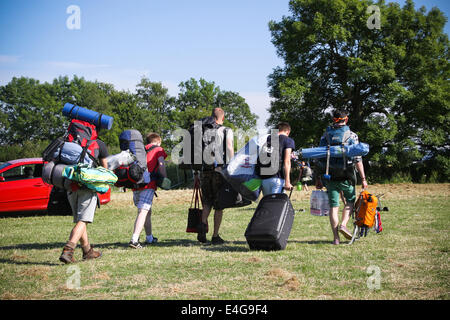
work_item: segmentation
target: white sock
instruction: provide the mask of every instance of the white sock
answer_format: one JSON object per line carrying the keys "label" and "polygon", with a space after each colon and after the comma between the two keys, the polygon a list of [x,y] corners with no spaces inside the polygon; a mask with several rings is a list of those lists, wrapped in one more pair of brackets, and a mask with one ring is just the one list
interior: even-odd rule
{"label": "white sock", "polygon": [[153,242],[153,235],[147,235],[146,238],[146,242],[150,243]]}
{"label": "white sock", "polygon": [[139,240],[139,234],[133,234],[131,240],[133,243],[138,242]]}

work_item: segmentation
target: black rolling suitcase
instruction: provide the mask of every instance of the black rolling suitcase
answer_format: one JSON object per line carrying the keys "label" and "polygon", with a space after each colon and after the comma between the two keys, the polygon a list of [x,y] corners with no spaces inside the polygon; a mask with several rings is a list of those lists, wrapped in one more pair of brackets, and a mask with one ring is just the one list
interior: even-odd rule
{"label": "black rolling suitcase", "polygon": [[290,201],[290,195],[283,193],[278,194],[272,194],[264,196],[259,203],[251,220],[245,232],[245,236],[248,244],[251,250],[284,250],[287,244],[287,241],[290,234],[294,219],[294,210]]}

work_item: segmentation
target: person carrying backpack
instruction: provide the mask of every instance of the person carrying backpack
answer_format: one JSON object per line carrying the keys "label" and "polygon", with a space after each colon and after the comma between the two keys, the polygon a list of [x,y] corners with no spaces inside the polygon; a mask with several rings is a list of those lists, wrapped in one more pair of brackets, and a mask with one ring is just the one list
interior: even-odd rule
{"label": "person carrying backpack", "polygon": [[[321,174],[316,174],[316,189],[322,189],[324,185],[327,189],[330,206],[330,211],[329,218],[334,238],[333,244],[337,245],[340,243],[339,232],[348,240],[352,239],[352,234],[346,227],[352,211],[356,197],[355,186],[356,182],[355,167],[362,181],[362,188],[366,189],[368,185],[365,176],[363,163],[361,156],[352,158],[334,158],[320,159],[317,163],[317,169]],[[333,124],[327,128],[320,141],[319,147],[326,146],[353,144],[357,144],[359,141],[357,134],[351,131],[347,125],[348,119],[348,115],[346,111],[338,110],[333,113]],[[339,200],[341,192],[345,201],[345,205],[342,214],[342,220],[340,224],[338,218]]]}
{"label": "person carrying backpack", "polygon": [[[93,222],[94,216],[98,201],[98,197],[96,192],[90,189],[83,187],[78,187],[67,192],[68,200],[72,210],[75,224],[70,234],[69,239],[64,248],[59,260],[66,264],[75,262],[73,255],[78,242],[80,242],[83,253],[83,260],[93,259],[101,257],[101,252],[94,250],[88,239],[87,229],[87,225]],[[77,120],[73,120],[68,130],[69,136],[69,141],[76,141],[77,143],[86,144],[91,157],[98,161],[99,165],[107,169],[108,165],[106,158],[109,156],[108,150],[104,142],[99,139],[97,135],[99,128],[86,122]]]}
{"label": "person carrying backpack", "polygon": [[[291,156],[294,149],[295,151],[295,143],[293,139],[289,137],[291,130],[291,128],[289,124],[285,122],[278,123],[278,148],[276,151],[274,146],[272,146],[272,135],[268,136],[266,144],[260,149],[262,149],[259,154],[256,170],[257,175],[262,178],[261,189],[264,196],[268,194],[282,193],[284,189],[290,191],[293,187],[290,180],[291,164]],[[272,158],[272,152],[277,152],[279,157],[275,157],[278,161],[275,166],[275,173],[269,174],[264,174],[264,168],[270,171],[275,165],[270,160],[267,164],[267,160]]]}
{"label": "person carrying backpack", "polygon": [[[209,134],[213,139],[206,139],[211,141],[208,149],[220,152],[222,156],[221,163],[217,162],[219,155],[214,153],[214,164],[207,164],[210,159],[202,165],[200,177],[200,185],[202,194],[203,206],[201,222],[198,229],[197,241],[204,243],[207,242],[206,236],[208,223],[208,217],[213,207],[217,200],[217,195],[224,181],[221,171],[223,166],[226,162],[228,155],[230,159],[234,156],[233,137],[231,129],[223,126],[225,114],[222,108],[214,108],[211,116],[215,122],[214,129],[210,129],[206,132],[203,132],[203,141]],[[219,235],[219,231],[222,220],[223,210],[219,210],[215,209],[214,216],[214,227],[211,242],[213,244],[223,244],[224,240]],[[208,155],[208,152],[204,152],[203,156]]]}
{"label": "person carrying backpack", "polygon": [[156,243],[158,239],[154,237],[152,232],[151,213],[152,204],[157,185],[156,175],[158,174],[167,179],[167,174],[164,160],[168,156],[161,146],[161,137],[156,133],[149,133],[146,138],[148,144],[145,146],[148,172],[153,173],[151,181],[146,186],[134,189],[133,190],[133,201],[138,210],[138,213],[134,225],[133,233],[128,246],[135,249],[143,248],[139,241],[140,234],[143,228],[145,229],[146,237],[145,243],[148,244]]}
{"label": "person carrying backpack", "polygon": [[301,182],[305,191],[308,191],[308,182],[311,181],[312,181],[312,177],[313,173],[312,170],[309,165],[308,165],[303,161],[302,161],[299,175],[300,179]]}

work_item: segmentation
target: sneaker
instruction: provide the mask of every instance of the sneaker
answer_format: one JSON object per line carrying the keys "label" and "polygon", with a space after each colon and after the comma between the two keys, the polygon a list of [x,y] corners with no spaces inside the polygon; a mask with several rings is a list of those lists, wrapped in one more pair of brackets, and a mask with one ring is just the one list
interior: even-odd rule
{"label": "sneaker", "polygon": [[134,242],[130,241],[129,244],[129,246],[130,248],[139,249],[143,248],[141,244],[138,242]]}
{"label": "sneaker", "polygon": [[93,245],[91,243],[90,248],[87,252],[84,252],[83,250],[83,260],[87,260],[99,258],[103,255],[102,254],[100,251],[96,251],[93,249]]}
{"label": "sneaker", "polygon": [[213,236],[211,240],[211,242],[213,245],[224,244],[225,241],[218,235],[219,236]]}
{"label": "sneaker", "polygon": [[197,240],[202,243],[206,243],[207,242],[206,235],[206,229],[207,225],[205,223],[201,223],[198,228],[198,231]]}
{"label": "sneaker", "polygon": [[66,264],[70,263],[74,263],[76,262],[74,258],[73,257],[74,252],[74,248],[71,247],[67,245],[65,247],[64,245],[63,251],[60,257],[59,258],[60,261]]}
{"label": "sneaker", "polygon": [[352,234],[350,232],[345,226],[341,225],[340,225],[338,229],[338,230],[347,240],[351,240],[352,238]]}
{"label": "sneaker", "polygon": [[154,244],[158,242],[158,238],[154,237],[153,238],[153,239],[150,243],[147,239],[145,242],[145,244]]}

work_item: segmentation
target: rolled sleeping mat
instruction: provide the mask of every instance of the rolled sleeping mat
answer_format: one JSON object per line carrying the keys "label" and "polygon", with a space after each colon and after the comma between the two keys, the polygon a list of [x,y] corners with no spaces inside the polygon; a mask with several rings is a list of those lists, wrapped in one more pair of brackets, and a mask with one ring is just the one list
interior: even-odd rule
{"label": "rolled sleeping mat", "polygon": [[42,178],[45,183],[53,185],[59,188],[67,190],[71,190],[72,181],[62,176],[62,174],[67,165],[63,164],[56,164],[52,160],[44,165],[42,174]]}
{"label": "rolled sleeping mat", "polygon": [[[330,157],[341,158],[345,155],[347,157],[364,156],[368,154],[369,150],[369,145],[365,143],[357,143],[359,144],[340,146],[330,146]],[[327,158],[327,146],[322,147],[308,148],[301,149],[301,154],[303,158],[308,158],[312,159],[319,158]]]}
{"label": "rolled sleeping mat", "polygon": [[63,108],[62,112],[64,116],[74,119],[85,121],[95,125],[100,128],[109,130],[112,126],[113,122],[113,117],[108,116],[91,110],[68,103],[66,103]]}

